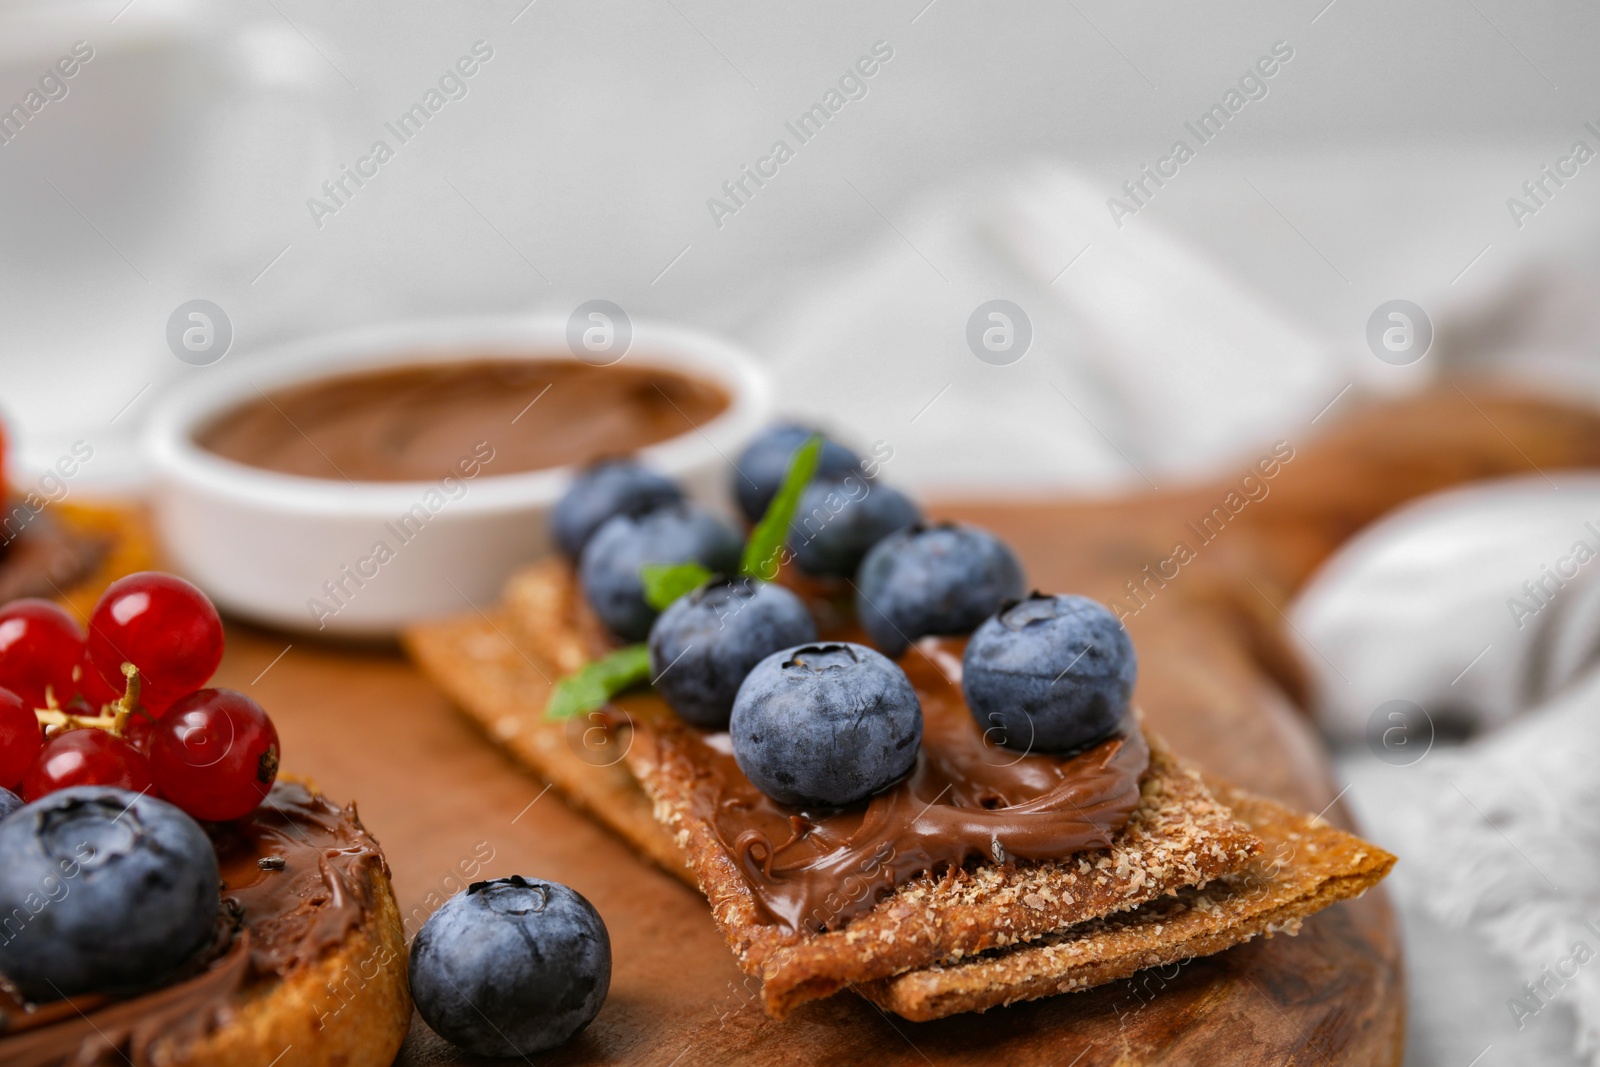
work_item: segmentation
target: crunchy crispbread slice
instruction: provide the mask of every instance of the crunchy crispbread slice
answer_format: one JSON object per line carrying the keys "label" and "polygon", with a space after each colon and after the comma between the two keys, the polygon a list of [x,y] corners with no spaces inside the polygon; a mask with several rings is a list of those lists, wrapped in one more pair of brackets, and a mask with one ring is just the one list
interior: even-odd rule
{"label": "crunchy crispbread slice", "polygon": [[1260,935],[1297,934],[1304,918],[1340,900],[1359,895],[1385,877],[1396,857],[1315,817],[1295,813],[1271,801],[1219,784],[1215,793],[1230,806],[1236,818],[1262,839],[1265,848],[1245,869],[1200,887],[1190,887],[1133,909],[1056,932],[1028,945],[935,965],[862,986],[859,991],[881,1007],[915,1022],[1089,988],[1126,977],[1140,970],[1216,953]]}
{"label": "crunchy crispbread slice", "polygon": [[792,930],[765,920],[731,853],[707,821],[695,815],[689,802],[694,770],[642,733],[629,750],[628,762],[656,802],[656,813],[686,850],[718,924],[744,971],[761,979],[764,1007],[778,1019],[802,1003],[857,985],[943,961],[1035,940],[1050,932],[1133,907],[1167,894],[1244,868],[1262,844],[1211,796],[1197,772],[1186,767],[1151,736],[1151,766],[1141,784],[1141,802],[1111,848],[1082,852],[1059,861],[978,866],[925,875],[903,885],[842,928],[819,933]]}
{"label": "crunchy crispbread slice", "polygon": [[684,852],[652,814],[652,804],[621,757],[632,737],[608,735],[581,718],[566,724],[547,721],[542,714],[554,680],[576,668],[563,664],[557,642],[529,640],[512,612],[496,607],[489,612],[415,625],[404,634],[404,646],[423,671],[500,746],[519,762],[665,870],[692,886],[696,884]]}
{"label": "crunchy crispbread slice", "polygon": [[[1049,933],[1033,941],[904,971],[889,978],[857,984],[858,991],[885,1009],[917,1022],[1096,986],[1130,976],[1142,969],[1214,953],[1261,935],[1296,932],[1303,918],[1341,899],[1358,895],[1381,879],[1395,862],[1393,856],[1321,821],[1228,786],[1213,784],[1214,795],[1230,807],[1235,818],[1263,841],[1263,849],[1244,871],[1159,897],[1139,907]],[[651,812],[651,802],[630,771],[576,754],[566,729],[539,717],[552,679],[584,660],[584,644],[551,622],[534,642],[521,622],[550,610],[547,585],[522,577],[518,612],[498,611],[419,626],[407,635],[407,645],[428,674],[519,761],[583,806],[645,856],[692,885],[696,880],[684,851]],[[568,662],[561,667],[540,657],[553,639],[568,641]]]}
{"label": "crunchy crispbread slice", "polygon": [[[552,724],[541,717],[553,681],[588,660],[594,637],[569,570],[550,562],[520,571],[507,586],[505,605],[493,613],[413,626],[405,636],[406,646],[421,667],[510,753],[666,869],[700,886],[743,969],[762,978],[765,1007],[776,1016],[849,985],[869,982],[946,960],[1036,939],[1052,931],[1127,908],[1242,868],[1261,846],[1212,796],[1202,781],[1151,737],[1152,767],[1143,782],[1141,804],[1114,846],[1060,861],[951,871],[914,880],[844,927],[821,934],[794,931],[765,921],[732,858],[709,825],[689,814],[686,791],[694,770],[673,760],[647,727],[609,741],[620,751],[597,757],[589,751],[584,724]],[[649,697],[624,700],[647,724]]]}

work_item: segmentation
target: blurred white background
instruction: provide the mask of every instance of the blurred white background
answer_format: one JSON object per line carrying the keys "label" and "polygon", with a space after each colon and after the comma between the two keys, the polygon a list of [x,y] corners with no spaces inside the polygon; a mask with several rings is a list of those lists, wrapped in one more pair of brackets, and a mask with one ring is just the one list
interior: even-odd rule
{"label": "blurred white background", "polygon": [[[273,341],[341,325],[469,310],[568,310],[589,297],[729,332],[775,362],[790,403],[859,436],[894,441],[900,479],[923,487],[1009,491],[1065,485],[1116,488],[1209,465],[1264,436],[1303,426],[1347,383],[1399,388],[1431,370],[1380,365],[1362,342],[1366,318],[1380,302],[1404,296],[1446,321],[1537,261],[1590,265],[1600,213],[1600,180],[1585,168],[1518,229],[1505,201],[1566,151],[1600,113],[1599,12],[1587,4],[1452,0],[1396,6],[1367,0],[1197,7],[1180,3],[823,3],[780,9],[701,1],[319,4],[290,0],[203,5],[185,0],[0,1],[0,108],[18,102],[77,40],[95,56],[0,152],[6,227],[0,245],[0,403],[22,439],[21,468],[42,467],[80,436],[104,444],[83,477],[106,484],[138,476],[129,438],[165,383],[190,373],[165,347],[166,317],[190,298],[216,301],[234,322],[234,361]],[[1169,236],[1207,273],[1192,302],[1220,306],[1219,345],[1236,357],[1198,366],[1180,350],[1183,315],[1159,323],[1163,352],[1128,354],[1072,332],[1107,294],[1071,289],[1077,277],[1134,279],[1170,267]],[[855,99],[719,229],[706,205],[811,105],[880,40],[894,53]],[[1278,41],[1294,52],[1253,100],[1120,230],[1101,203],[1160,157]],[[962,329],[975,304],[999,295],[1031,308],[1039,333],[1029,357],[1011,368],[984,367],[966,349]],[[494,57],[404,146],[385,129],[480,40]],[[319,228],[306,202],[383,138],[396,155]],[[1154,446],[1147,437],[1186,409],[1206,416]],[[1173,390],[1139,425],[1139,393]],[[1037,174],[1073,166],[1070,195]]]}
{"label": "blurred white background", "polygon": [[[1584,165],[1519,225],[1506,203],[1582,141],[1600,151],[1600,8],[1573,0],[1294,1],[1227,4],[927,0],[770,6],[696,0],[397,3],[0,0],[0,124],[81,40],[94,55],[0,145],[0,405],[17,441],[14,472],[26,478],[84,438],[96,448],[77,485],[93,490],[137,485],[139,422],[172,382],[209,371],[176,360],[165,342],[169,314],[197,297],[220,304],[234,325],[233,363],[301,334],[402,318],[489,311],[568,311],[592,298],[731,334],[771,364],[784,403],[858,439],[893,443],[892,479],[922,490],[984,494],[1133,488],[1211,473],[1275,435],[1297,440],[1349,392],[1411,389],[1453,362],[1600,399],[1600,163]],[[1411,913],[1413,1063],[1445,1065],[1572,1061],[1572,1016],[1556,1013],[1521,1032],[1502,1006],[1522,979],[1478,937]],[[1119,228],[1104,203],[1159,158],[1279,42],[1293,54],[1226,126]],[[1437,349],[1414,367],[1389,366],[1367,349],[1367,318],[1396,297],[1419,303],[1440,327]],[[1023,305],[1037,333],[1022,361],[998,368],[974,359],[964,335],[973,308],[994,297]],[[787,129],[880,41],[893,58],[804,146]],[[387,129],[480,42],[491,56],[406,144]],[[782,138],[796,153],[720,227],[707,203]],[[395,155],[319,225],[307,203],[383,139]],[[1350,799],[1376,820],[1386,795],[1363,786]],[[1477,345],[1487,323],[1510,323],[1509,343]]]}

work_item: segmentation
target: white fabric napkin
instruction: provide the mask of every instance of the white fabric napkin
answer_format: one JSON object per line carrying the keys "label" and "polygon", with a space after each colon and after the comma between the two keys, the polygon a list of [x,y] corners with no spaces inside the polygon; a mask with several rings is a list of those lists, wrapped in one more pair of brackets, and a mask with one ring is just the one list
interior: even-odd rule
{"label": "white fabric napkin", "polygon": [[[1348,743],[1339,760],[1365,831],[1401,858],[1391,881],[1417,958],[1412,984],[1414,1045],[1439,1063],[1466,1062],[1492,1048],[1501,1053],[1485,1063],[1600,1062],[1600,726],[1600,476],[1554,473],[1468,487],[1418,502],[1369,528],[1329,561],[1290,611],[1316,684],[1318,716],[1327,733]],[[1461,971],[1437,966],[1475,951],[1479,941],[1492,965]],[[1467,743],[1451,743],[1451,732],[1473,734]],[[1421,715],[1391,702],[1410,701]]]}

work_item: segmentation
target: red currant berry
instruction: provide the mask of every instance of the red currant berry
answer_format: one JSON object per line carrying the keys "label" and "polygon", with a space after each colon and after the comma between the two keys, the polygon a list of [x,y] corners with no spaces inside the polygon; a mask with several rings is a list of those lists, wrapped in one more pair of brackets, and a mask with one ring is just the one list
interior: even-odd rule
{"label": "red currant berry", "polygon": [[257,809],[276,779],[279,759],[278,733],[263,709],[246,695],[227,689],[203,689],[177,700],[155,724],[149,742],[150,762],[155,781],[163,796],[192,816],[213,822],[240,818]]}
{"label": "red currant berry", "polygon": [[133,662],[141,673],[140,703],[157,715],[176,699],[205,685],[219,664],[223,649],[223,629],[215,608],[200,590],[178,577],[158,572],[140,572],[115,581],[97,602],[90,619],[88,647],[93,664],[104,680],[120,693],[125,686],[122,663]]}
{"label": "red currant berry", "polygon": [[91,715],[97,715],[103,706],[116,700],[122,696],[122,689],[113,687],[105,681],[93,664],[86,650],[83,658],[77,669],[75,684],[77,694],[92,708]]}
{"label": "red currant berry", "polygon": [[89,728],[69,730],[47,741],[38,754],[23,783],[23,797],[28,803],[69,786],[88,785],[112,786],[138,792],[150,791],[153,785],[148,761],[124,741],[104,730]]}
{"label": "red currant berry", "polygon": [[9,689],[31,707],[46,708],[46,687],[51,689],[58,706],[66,703],[76,691],[72,673],[84,656],[85,639],[83,630],[68,612],[52,602],[36,598],[13,600],[0,609],[0,685]]}
{"label": "red currant berry", "polygon": [[150,742],[157,720],[142,710],[135,710],[128,718],[124,726],[123,733],[124,740],[137,751],[148,758],[150,754]]}
{"label": "red currant berry", "polygon": [[34,712],[14,693],[6,689],[0,689],[0,788],[16,790],[33,764],[45,740]]}

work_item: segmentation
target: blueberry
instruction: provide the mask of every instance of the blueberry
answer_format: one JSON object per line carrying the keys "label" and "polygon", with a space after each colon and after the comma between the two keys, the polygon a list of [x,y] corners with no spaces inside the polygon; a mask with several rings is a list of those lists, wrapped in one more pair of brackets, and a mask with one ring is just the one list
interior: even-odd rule
{"label": "blueberry", "polygon": [[610,459],[598,462],[581,472],[553,509],[552,525],[559,548],[569,559],[577,560],[590,537],[609,519],[618,514],[641,515],[663,505],[681,502],[683,491],[672,481],[632,460]]}
{"label": "blueberry", "polygon": [[846,807],[877,793],[903,777],[915,763],[923,731],[922,709],[918,698],[902,669],[879,653],[856,643],[807,644],[771,654],[754,667],[739,688],[730,720],[731,743],[737,764],[754,785],[775,800],[800,807]]}
{"label": "blueberry", "polygon": [[890,534],[920,520],[920,509],[910,498],[888,486],[869,482],[858,474],[841,479],[812,481],[802,494],[798,510],[790,530],[789,545],[801,570],[812,576],[852,578],[868,551]]}
{"label": "blueberry", "polygon": [[81,786],[55,792],[23,807],[0,825],[0,972],[31,1001],[42,1002],[79,994],[134,992],[163,982],[213,940],[220,904],[220,875],[213,846],[199,825],[175,806],[149,796],[107,787]]}
{"label": "blueberry", "polygon": [[891,656],[899,656],[911,642],[927,634],[967,634],[1007,603],[1024,596],[1024,580],[1021,566],[1009,548],[995,535],[978,527],[945,523],[932,526],[919,524],[897,531],[875,544],[863,561],[856,579],[856,605],[858,620],[877,646]]}
{"label": "blueberry", "polygon": [[1132,641],[1116,616],[1097,600],[1071,595],[1048,596],[1036,593],[986,620],[970,638],[963,660],[963,692],[979,727],[997,732],[990,737],[1015,749],[1063,753],[1080,749],[1111,734],[1124,719],[1138,671]]}
{"label": "blueberry", "polygon": [[816,625],[806,605],[792,591],[769,583],[742,578],[714,581],[678,599],[654,622],[649,639],[652,675],[656,677],[655,688],[681,717],[704,730],[726,730],[738,687],[756,664],[774,652],[817,639]]}
{"label": "blueberry", "polygon": [[582,895],[559,883],[515,876],[475,883],[446,902],[427,921],[412,942],[409,964],[410,987],[419,1013],[433,1029],[456,1046],[481,1056],[522,1056],[558,1047],[586,1026],[598,1013],[608,994],[612,965],[609,935],[601,916]]}
{"label": "blueberry", "polygon": [[681,504],[667,505],[640,516],[616,515],[601,526],[583,550],[579,568],[580,580],[589,603],[604,624],[625,641],[645,640],[657,613],[645,600],[639,572],[645,563],[699,562],[713,572],[729,574],[737,571],[742,545],[737,533],[697,505]]}
{"label": "blueberry", "polygon": [[[768,427],[750,441],[737,458],[732,476],[732,485],[742,511],[749,522],[754,523],[760,520],[782,482],[794,454],[818,430],[798,424],[778,423]],[[834,478],[860,473],[860,458],[855,452],[836,442],[825,440],[820,456],[816,478]]]}
{"label": "blueberry", "polygon": [[15,793],[0,787],[0,821],[5,819],[23,806],[23,801]]}

